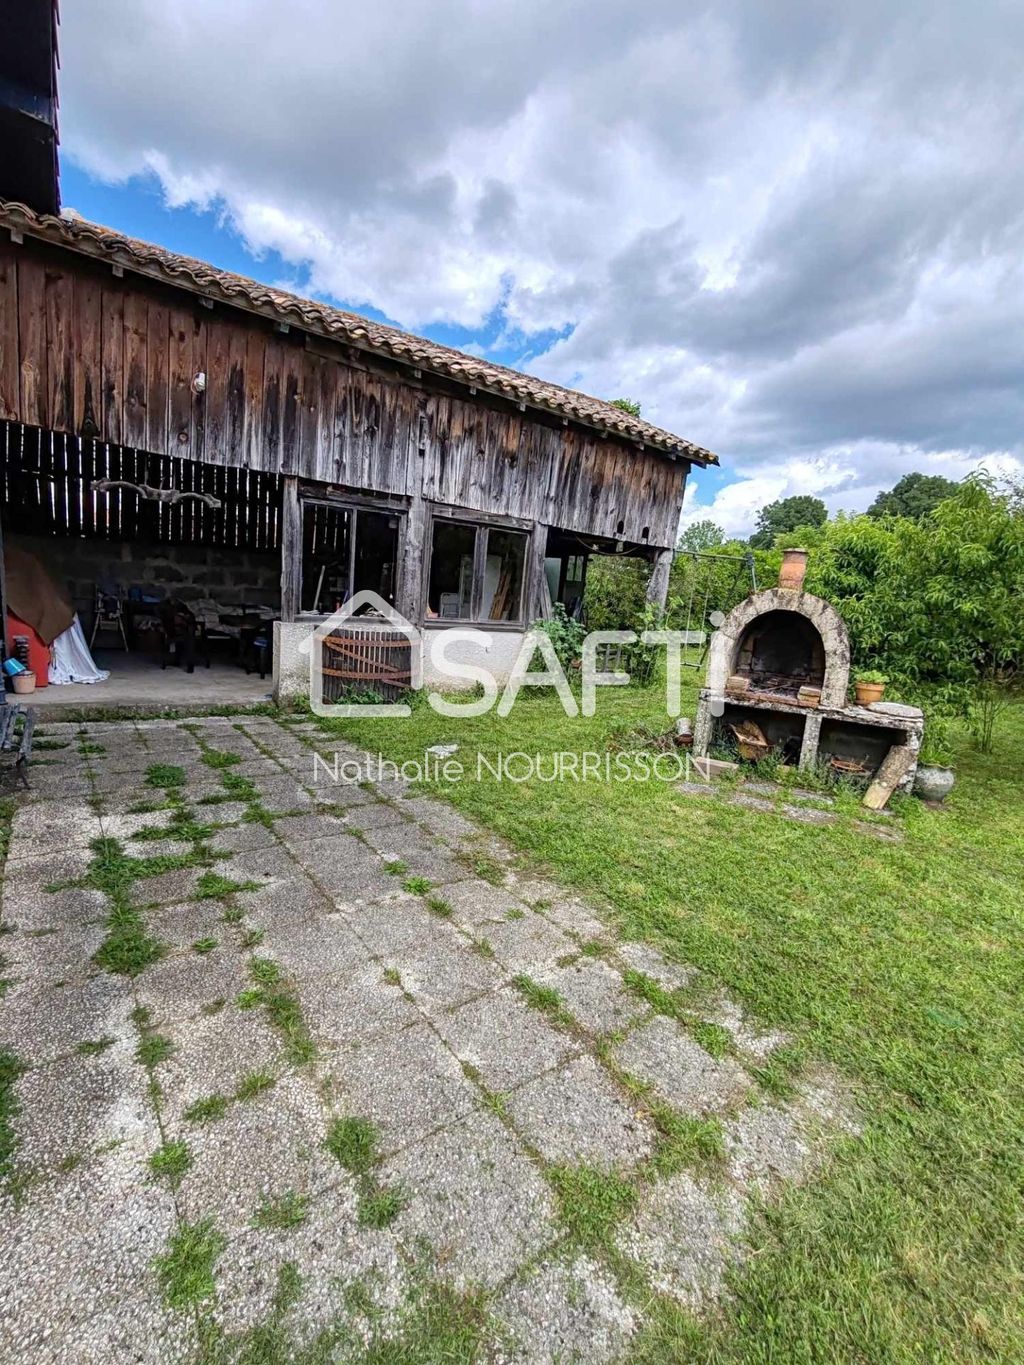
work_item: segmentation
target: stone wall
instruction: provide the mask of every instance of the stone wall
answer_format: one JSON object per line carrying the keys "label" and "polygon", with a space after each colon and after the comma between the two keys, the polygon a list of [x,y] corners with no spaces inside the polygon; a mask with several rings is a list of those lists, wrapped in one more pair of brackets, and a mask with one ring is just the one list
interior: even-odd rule
{"label": "stone wall", "polygon": [[[8,531],[7,542],[38,556],[58,585],[69,593],[87,632],[92,621],[96,586],[119,587],[126,596],[133,586],[142,589],[145,594],[179,598],[187,602],[209,597],[229,607],[248,602],[280,610],[280,559],[278,553],[262,553],[199,545],[185,546],[110,542],[88,539],[26,537]],[[8,514],[8,525],[16,518]]]}

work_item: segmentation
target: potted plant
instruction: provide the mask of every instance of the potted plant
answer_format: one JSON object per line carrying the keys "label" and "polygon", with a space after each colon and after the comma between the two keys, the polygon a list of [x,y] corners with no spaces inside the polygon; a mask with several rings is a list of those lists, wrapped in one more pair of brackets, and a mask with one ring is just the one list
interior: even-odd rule
{"label": "potted plant", "polygon": [[914,782],[914,793],[924,800],[938,803],[944,801],[954,786],[956,777],[946,721],[938,717],[932,717],[927,721]]}
{"label": "potted plant", "polygon": [[861,705],[868,705],[882,700],[888,678],[880,672],[872,670],[858,672],[855,676],[855,694],[857,703]]}

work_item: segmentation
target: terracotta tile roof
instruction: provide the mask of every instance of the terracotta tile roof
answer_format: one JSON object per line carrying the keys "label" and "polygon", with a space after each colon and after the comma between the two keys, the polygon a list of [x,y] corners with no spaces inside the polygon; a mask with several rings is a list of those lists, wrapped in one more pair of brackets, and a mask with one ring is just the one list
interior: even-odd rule
{"label": "terracotta tile roof", "polygon": [[612,404],[487,361],[320,302],[309,300],[121,234],[75,216],[61,217],[38,215],[22,204],[0,200],[0,226],[53,243],[247,310],[419,368],[532,407],[564,416],[588,426],[703,465],[719,463],[716,455],[617,408]]}

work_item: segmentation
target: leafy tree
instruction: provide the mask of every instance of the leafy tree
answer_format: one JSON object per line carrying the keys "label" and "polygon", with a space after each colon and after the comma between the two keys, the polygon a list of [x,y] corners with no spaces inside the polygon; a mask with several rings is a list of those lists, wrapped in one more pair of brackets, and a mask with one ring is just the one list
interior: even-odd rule
{"label": "leafy tree", "polygon": [[1024,518],[1009,493],[1001,493],[985,474],[972,476],[922,519],[837,518],[810,563],[807,588],[831,600],[848,622],[857,667],[877,667],[892,679],[897,694],[921,703],[928,710],[968,717],[979,748],[990,749],[997,715],[1018,693],[1024,660]]}
{"label": "leafy tree", "polygon": [[647,586],[651,573],[651,564],[645,560],[626,556],[594,555],[588,560],[584,605],[587,624],[590,630],[618,629],[630,629],[643,612]]}
{"label": "leafy tree", "polygon": [[953,495],[959,487],[957,483],[939,475],[926,475],[916,471],[902,477],[892,490],[879,494],[868,510],[867,515],[873,518],[896,516],[918,519],[928,514],[942,501]]}
{"label": "leafy tree", "polygon": [[639,401],[626,398],[618,398],[613,400],[611,405],[638,419],[641,415],[641,405]]}
{"label": "leafy tree", "polygon": [[692,552],[706,552],[718,550],[723,546],[725,539],[724,531],[710,519],[703,519],[688,526],[681,535],[678,544],[678,550]]}
{"label": "leafy tree", "polygon": [[827,509],[820,499],[807,495],[796,495],[768,504],[758,512],[757,527],[749,542],[752,547],[768,549],[775,545],[776,537],[802,526],[821,526],[827,519]]}

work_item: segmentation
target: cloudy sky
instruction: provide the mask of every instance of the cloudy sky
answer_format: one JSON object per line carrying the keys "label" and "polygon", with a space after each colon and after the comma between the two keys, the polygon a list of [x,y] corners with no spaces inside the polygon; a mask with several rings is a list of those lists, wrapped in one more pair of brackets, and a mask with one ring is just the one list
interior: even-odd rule
{"label": "cloudy sky", "polygon": [[1009,0],[517,0],[174,0],[64,0],[61,33],[61,123],[64,202],[86,216],[274,283],[283,283],[603,397],[638,398],[648,419],[719,452],[724,468],[693,480],[684,519],[710,515],[729,531],[747,532],[763,503],[798,491],[821,495],[832,508],[861,509],[902,474],[917,469],[956,477],[981,464],[1007,473],[1024,467],[1024,4]]}

